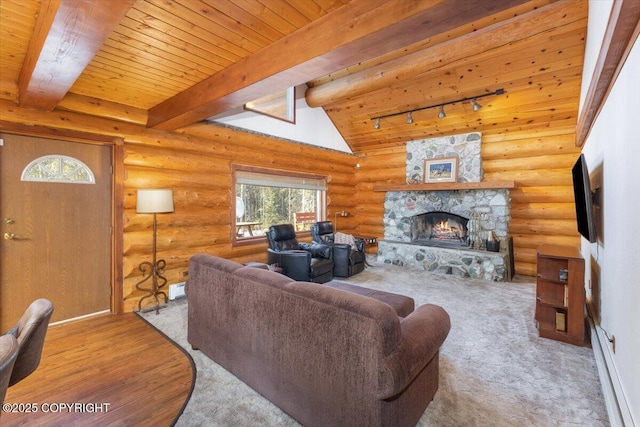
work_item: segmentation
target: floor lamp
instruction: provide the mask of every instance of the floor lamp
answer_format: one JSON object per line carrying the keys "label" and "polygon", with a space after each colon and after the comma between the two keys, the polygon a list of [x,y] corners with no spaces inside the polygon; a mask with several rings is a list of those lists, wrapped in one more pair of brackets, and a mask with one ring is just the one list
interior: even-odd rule
{"label": "floor lamp", "polygon": [[338,211],[340,212],[335,212],[334,217],[334,233],[337,232],[337,216],[346,217],[350,214],[348,212],[344,211]]}
{"label": "floor lamp", "polygon": [[[160,307],[159,295],[164,296],[164,302],[167,303],[167,294],[159,289],[166,285],[167,279],[162,276],[166,264],[165,260],[156,260],[156,248],[157,224],[156,215],[159,213],[169,213],[174,211],[173,194],[171,189],[139,189],[137,192],[137,198],[136,213],[153,213],[153,243],[152,262],[145,261],[139,265],[139,269],[143,274],[143,279],[136,284],[136,289],[148,292],[148,294],[141,298],[138,303],[138,311],[140,311],[142,306],[142,302],[148,298],[154,298],[156,302],[155,310],[158,315]],[[149,287],[140,286],[144,283],[151,279],[151,283]]]}

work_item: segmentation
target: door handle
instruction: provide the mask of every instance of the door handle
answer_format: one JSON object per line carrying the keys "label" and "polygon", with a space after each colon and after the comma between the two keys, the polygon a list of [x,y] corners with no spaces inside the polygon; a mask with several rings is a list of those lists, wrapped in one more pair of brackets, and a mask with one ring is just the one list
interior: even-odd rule
{"label": "door handle", "polygon": [[3,236],[5,240],[12,240],[16,239],[16,237],[14,233],[4,233],[4,236]]}
{"label": "door handle", "polygon": [[14,224],[15,222],[16,221],[12,218],[5,218],[4,220],[5,224]]}

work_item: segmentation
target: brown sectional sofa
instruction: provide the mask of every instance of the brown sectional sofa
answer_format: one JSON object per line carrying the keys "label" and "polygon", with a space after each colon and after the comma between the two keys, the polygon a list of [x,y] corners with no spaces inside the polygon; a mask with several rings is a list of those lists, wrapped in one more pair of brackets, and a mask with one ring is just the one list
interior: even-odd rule
{"label": "brown sectional sofa", "polygon": [[368,296],[350,291],[348,286],[338,289],[330,286],[307,282],[296,282],[285,276],[271,271],[241,265],[231,261],[201,253],[191,258],[187,288],[188,306],[188,342],[306,426],[408,426],[415,425],[438,389],[439,349],[450,329],[449,316],[440,306],[424,305],[401,318],[392,306],[375,298],[388,299],[392,304],[399,301],[383,293],[360,291]]}

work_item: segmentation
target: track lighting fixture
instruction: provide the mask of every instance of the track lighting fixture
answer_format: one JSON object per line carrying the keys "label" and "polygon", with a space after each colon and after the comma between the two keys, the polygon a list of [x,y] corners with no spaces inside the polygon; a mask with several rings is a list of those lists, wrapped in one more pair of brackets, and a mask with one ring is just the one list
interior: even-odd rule
{"label": "track lighting fixture", "polygon": [[444,110],[444,106],[467,101],[470,101],[474,112],[478,112],[482,107],[482,105],[478,103],[477,99],[489,96],[500,95],[504,94],[505,92],[503,88],[496,89],[496,91],[475,96],[455,100],[437,104],[431,105],[410,110],[403,111],[396,113],[389,114],[372,117],[371,120],[375,120],[374,129],[380,129],[382,119],[406,114],[407,118],[405,123],[410,124],[414,122],[412,114],[414,112],[439,107],[438,117],[442,119],[446,117],[446,114]]}

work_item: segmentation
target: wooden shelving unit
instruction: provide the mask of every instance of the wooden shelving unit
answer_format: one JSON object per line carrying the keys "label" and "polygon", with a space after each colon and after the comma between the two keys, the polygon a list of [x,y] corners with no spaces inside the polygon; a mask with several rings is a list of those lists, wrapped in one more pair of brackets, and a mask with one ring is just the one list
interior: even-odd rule
{"label": "wooden shelving unit", "polygon": [[580,253],[576,248],[570,247],[550,245],[543,245],[538,248],[537,257],[537,274],[535,318],[540,336],[576,345],[584,345],[585,339],[585,300],[584,277],[585,265]]}
{"label": "wooden shelving unit", "polygon": [[373,186],[373,191],[379,192],[398,191],[431,191],[454,190],[466,190],[489,189],[508,189],[515,188],[515,181],[501,181],[487,182],[483,181],[481,182],[450,182],[434,183],[412,184],[389,184]]}

